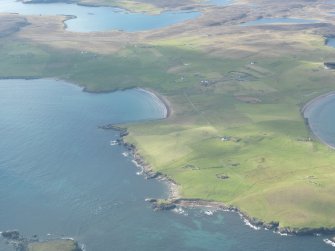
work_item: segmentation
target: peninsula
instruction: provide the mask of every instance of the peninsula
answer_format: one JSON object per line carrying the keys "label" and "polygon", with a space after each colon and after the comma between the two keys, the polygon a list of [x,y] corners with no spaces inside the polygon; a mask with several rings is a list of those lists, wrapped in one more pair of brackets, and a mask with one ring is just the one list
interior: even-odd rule
{"label": "peninsula", "polygon": [[[334,90],[335,71],[324,68],[324,62],[333,62],[335,58],[335,49],[325,45],[326,39],[335,35],[334,17],[335,5],[322,0],[273,1],[265,0],[236,0],[225,6],[215,6],[192,0],[170,1],[168,6],[163,5],[163,1],[122,1],[142,10],[180,9],[195,10],[202,13],[199,17],[167,28],[136,32],[112,31],[108,32],[78,33],[66,31],[63,23],[67,17],[59,16],[23,16],[16,14],[0,14],[0,58],[0,78],[60,78],[79,85],[91,92],[103,92],[136,87],[153,89],[167,99],[173,111],[167,119],[126,125],[129,133],[123,140],[136,146],[137,152],[151,169],[162,174],[175,182],[178,187],[178,198],[217,202],[236,208],[248,215],[263,222],[276,222],[278,227],[293,232],[299,229],[334,230],[335,186],[335,153],[325,145],[314,139],[306,125],[300,110],[309,100]],[[250,21],[259,20],[263,18],[284,18],[281,22],[246,25]],[[287,17],[307,20],[303,23],[285,22]],[[89,1],[81,3],[105,4],[109,1]]]}

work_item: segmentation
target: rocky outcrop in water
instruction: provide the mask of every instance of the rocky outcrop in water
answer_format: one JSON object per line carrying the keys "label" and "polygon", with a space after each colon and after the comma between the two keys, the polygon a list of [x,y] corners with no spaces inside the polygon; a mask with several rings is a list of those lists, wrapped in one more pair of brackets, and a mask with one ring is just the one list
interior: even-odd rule
{"label": "rocky outcrop in water", "polygon": [[29,240],[25,238],[16,230],[8,230],[10,231],[5,231],[1,233],[1,236],[6,240],[8,244],[14,247],[16,251],[26,251],[28,250],[28,246]]}
{"label": "rocky outcrop in water", "polygon": [[119,132],[121,138],[128,135],[128,131],[127,128],[120,127],[112,124],[105,124],[107,125],[98,126],[98,128],[106,130],[114,130]]}
{"label": "rocky outcrop in water", "polygon": [[176,208],[176,204],[174,202],[167,200],[152,200],[152,208],[156,211],[171,210]]}
{"label": "rocky outcrop in water", "polygon": [[157,172],[149,171],[145,173],[146,175],[146,179],[154,179],[159,178],[162,174],[159,172]]}
{"label": "rocky outcrop in water", "polygon": [[16,230],[12,230],[14,231],[6,231],[1,233],[2,237],[8,240],[17,240],[21,239],[20,233]]}

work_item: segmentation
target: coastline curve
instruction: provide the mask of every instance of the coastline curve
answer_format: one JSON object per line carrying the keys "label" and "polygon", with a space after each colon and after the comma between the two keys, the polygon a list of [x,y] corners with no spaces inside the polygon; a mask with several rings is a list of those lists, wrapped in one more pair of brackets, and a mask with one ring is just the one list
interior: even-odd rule
{"label": "coastline curve", "polygon": [[301,114],[305,121],[305,124],[309,131],[311,135],[312,136],[320,142],[328,147],[333,150],[335,150],[335,144],[332,144],[323,139],[315,130],[311,124],[310,122],[311,112],[312,114],[314,108],[319,106],[325,103],[327,100],[335,98],[335,91],[331,91],[331,92],[326,93],[316,97],[312,99],[305,104],[303,106],[300,110]]}

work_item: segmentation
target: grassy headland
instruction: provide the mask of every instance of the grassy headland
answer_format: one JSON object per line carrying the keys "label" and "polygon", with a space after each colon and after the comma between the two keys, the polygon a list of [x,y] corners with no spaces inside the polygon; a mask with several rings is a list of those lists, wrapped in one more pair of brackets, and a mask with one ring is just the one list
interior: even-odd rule
{"label": "grassy headland", "polygon": [[[113,53],[102,50],[98,53],[95,45],[100,43],[100,38],[91,38],[89,46],[80,43],[80,34],[61,32],[55,28],[55,32],[43,38],[34,33],[37,18],[30,20],[33,25],[13,36],[1,37],[0,54],[0,78],[57,77],[76,83],[91,91],[109,91],[133,87],[151,88],[166,96],[171,102],[174,112],[167,120],[126,125],[131,133],[126,140],[133,143],[152,168],[165,174],[181,185],[181,197],[220,201],[237,206],[250,215],[266,221],[279,221],[281,227],[334,227],[335,187],[335,153],[317,141],[309,140],[309,132],[300,113],[301,106],[314,97],[334,89],[334,72],[323,69],[323,61],[335,59],[335,50],[325,46],[321,34],[329,31],[327,26],[310,25],[255,27],[242,27],[229,23],[228,17],[235,16],[245,18],[242,14],[246,11],[250,18],[259,15],[242,6],[236,12],[218,16],[222,23],[214,23],[211,18],[204,17],[188,27],[177,26],[170,30],[148,32],[135,35],[114,33],[99,35],[105,37],[118,36],[122,39],[137,38],[125,46],[116,45]],[[58,48],[47,46],[54,43],[46,39],[62,33]],[[78,49],[73,50],[76,44]]]}

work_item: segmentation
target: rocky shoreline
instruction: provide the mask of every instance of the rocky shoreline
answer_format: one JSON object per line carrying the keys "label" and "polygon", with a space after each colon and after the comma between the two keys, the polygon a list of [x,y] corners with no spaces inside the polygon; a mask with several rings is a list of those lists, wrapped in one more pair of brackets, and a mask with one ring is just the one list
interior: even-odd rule
{"label": "rocky shoreline", "polygon": [[169,191],[169,199],[175,199],[179,197],[178,188],[178,184],[174,181],[162,173],[153,171],[149,163],[147,163],[144,159],[139,153],[135,145],[127,142],[123,139],[129,134],[127,128],[122,127],[112,124],[108,124],[106,125],[98,126],[98,128],[105,130],[113,130],[119,132],[119,137],[114,141],[119,145],[123,146],[127,151],[129,156],[131,156],[135,165],[140,169],[140,174],[144,176],[146,180],[147,179],[156,179],[164,182],[168,185]]}
{"label": "rocky shoreline", "polygon": [[187,208],[196,208],[209,209],[213,211],[227,211],[236,213],[242,218],[245,223],[254,229],[261,229],[270,230],[276,233],[283,235],[295,235],[299,236],[322,235],[328,235],[335,234],[335,228],[328,228],[324,227],[312,228],[307,227],[303,228],[280,227],[280,223],[276,221],[266,222],[257,218],[250,216],[236,207],[231,205],[227,205],[223,203],[213,201],[209,201],[198,199],[173,199],[164,201],[151,198],[146,199],[146,201],[152,204],[152,208],[157,211],[158,210],[170,210],[174,209],[178,207]]}
{"label": "rocky shoreline", "polygon": [[[227,211],[239,214],[245,223],[255,229],[266,229],[282,235],[297,235],[301,236],[306,235],[324,235],[335,234],[335,228],[319,227],[315,228],[309,227],[300,228],[288,227],[281,227],[279,222],[276,221],[266,222],[262,220],[251,216],[241,210],[237,207],[219,202],[203,200],[201,199],[193,199],[181,198],[179,192],[179,185],[173,180],[162,173],[153,171],[151,166],[144,159],[139,153],[135,145],[127,142],[124,138],[129,134],[127,128],[126,128],[111,124],[99,126],[100,129],[108,130],[111,129],[119,132],[119,138],[116,140],[117,144],[122,145],[127,150],[128,154],[132,157],[135,164],[140,170],[142,175],[147,179],[156,179],[165,182],[169,188],[169,198],[165,199],[147,198],[146,201],[152,205],[153,210],[157,211],[162,210],[172,210],[178,207],[191,208],[203,208],[210,209],[214,211]],[[302,116],[311,104],[321,99],[330,95],[335,95],[335,91],[321,96],[320,96],[306,103],[301,109]],[[153,92],[167,107],[169,117],[171,114],[170,105],[167,100]],[[153,90],[147,90],[151,92]]]}
{"label": "rocky shoreline", "polygon": [[308,235],[324,235],[335,234],[335,228],[328,228],[324,227],[312,228],[307,227],[303,228],[281,227],[279,222],[276,221],[266,222],[262,220],[251,216],[241,210],[237,207],[219,202],[197,199],[193,199],[181,198],[178,191],[178,184],[173,180],[161,173],[153,171],[150,165],[140,155],[137,150],[135,145],[128,143],[123,138],[128,135],[128,129],[110,124],[98,127],[105,130],[112,129],[117,131],[120,133],[120,137],[116,141],[120,145],[126,148],[129,154],[132,158],[137,167],[141,169],[141,174],[147,179],[156,179],[167,183],[170,191],[168,199],[147,198],[146,201],[151,204],[154,211],[168,210],[172,210],[178,207],[187,208],[201,208],[210,209],[214,211],[227,211],[239,214],[245,223],[255,229],[266,229],[282,235],[297,235],[301,236]]}

